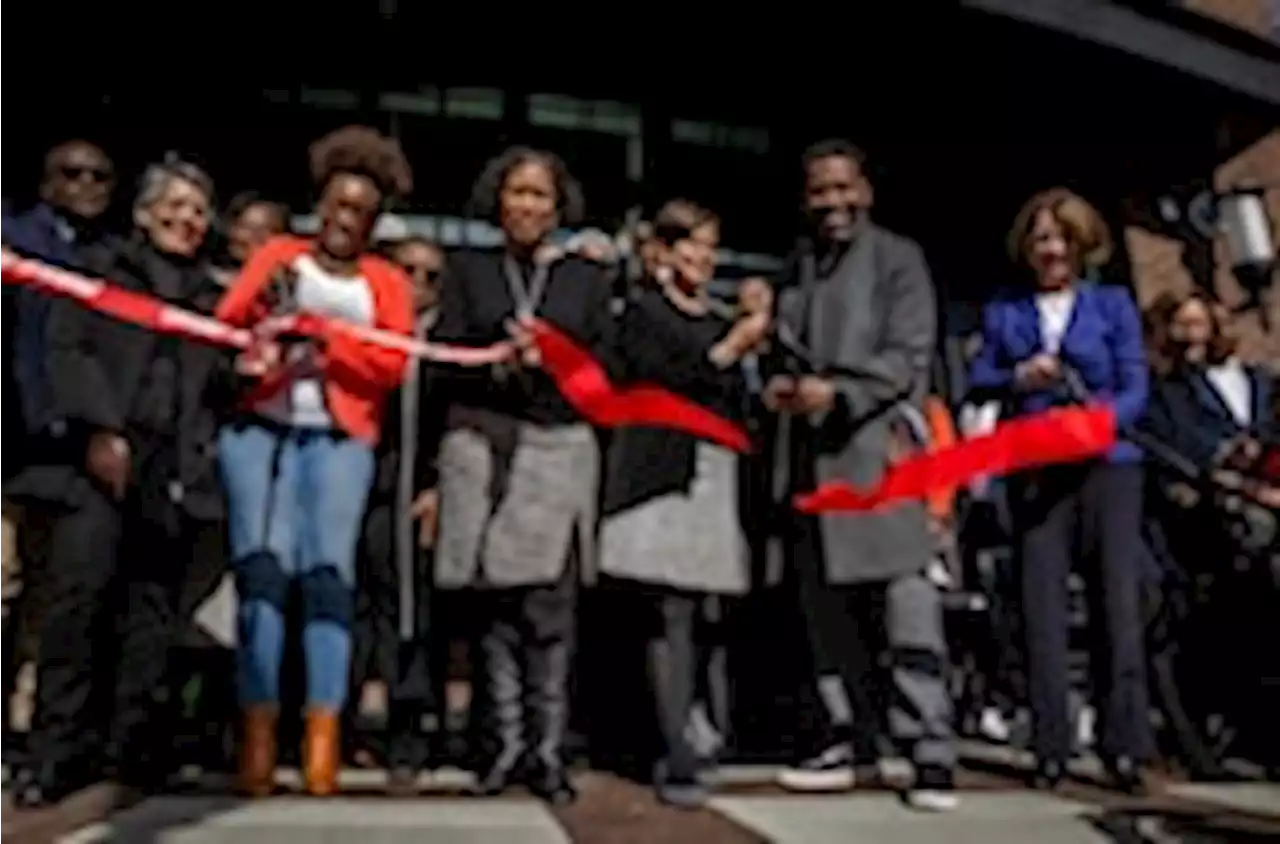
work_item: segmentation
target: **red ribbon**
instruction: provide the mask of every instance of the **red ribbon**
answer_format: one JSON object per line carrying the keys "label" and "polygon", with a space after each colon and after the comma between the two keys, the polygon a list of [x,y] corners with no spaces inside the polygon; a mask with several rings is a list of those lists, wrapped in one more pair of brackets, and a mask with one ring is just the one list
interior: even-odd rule
{"label": "red ribbon", "polygon": [[546,322],[538,321],[535,330],[535,337],[542,360],[542,367],[555,382],[570,405],[587,420],[600,427],[643,426],[681,431],[743,453],[750,450],[750,439],[742,428],[694,402],[654,386],[646,385],[618,388],[611,383],[603,367],[585,350],[564,334]]}
{"label": "red ribbon", "polygon": [[[573,341],[550,324],[539,321],[535,333],[544,368],[572,407],[591,423],[601,427],[640,425],[684,432],[744,453],[751,448],[746,431],[707,409],[651,384],[619,389],[611,384],[603,367]],[[6,250],[0,262],[3,283],[25,285],[52,294],[70,298],[99,313],[155,332],[234,349],[251,350],[256,342],[254,334],[206,315],[172,306],[154,297],[49,266],[43,262],[21,258]],[[491,365],[507,358],[513,352],[509,343],[478,349],[424,342],[393,332],[328,320],[303,314],[280,324],[279,329],[305,336],[323,337],[330,330],[343,330],[367,341],[426,360],[465,366]]]}
{"label": "red ribbon", "polygon": [[825,483],[812,492],[795,497],[796,510],[808,514],[874,511],[907,501],[923,499],[939,490],[958,487],[983,476],[1000,475],[1056,464],[1075,462],[1104,455],[1117,441],[1115,412],[1105,405],[1054,409],[1001,423],[992,432],[931,453],[914,456],[891,466],[877,486],[870,489],[859,489],[843,482]]}

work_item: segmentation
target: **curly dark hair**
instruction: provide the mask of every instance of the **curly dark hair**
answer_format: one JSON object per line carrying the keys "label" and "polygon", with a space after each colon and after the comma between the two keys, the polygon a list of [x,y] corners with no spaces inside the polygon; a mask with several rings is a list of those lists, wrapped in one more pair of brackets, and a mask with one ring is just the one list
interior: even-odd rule
{"label": "curly dark hair", "polygon": [[515,168],[523,164],[533,162],[545,166],[551,173],[557,193],[557,205],[562,225],[575,226],[581,223],[585,212],[584,198],[580,183],[573,177],[564,161],[552,152],[525,146],[513,146],[488,161],[474,184],[469,205],[470,215],[497,224],[499,216],[499,197],[506,179]]}
{"label": "curly dark hair", "polygon": [[352,173],[367,177],[377,185],[385,200],[400,200],[406,198],[413,190],[412,169],[398,141],[383,135],[376,130],[366,126],[352,125],[333,131],[312,144],[309,151],[312,179],[321,190],[338,173]]}

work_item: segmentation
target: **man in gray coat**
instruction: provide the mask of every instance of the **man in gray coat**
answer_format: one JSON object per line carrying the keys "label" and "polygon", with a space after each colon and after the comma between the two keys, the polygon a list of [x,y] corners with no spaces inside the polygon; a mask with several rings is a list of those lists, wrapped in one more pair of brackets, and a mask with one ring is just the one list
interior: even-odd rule
{"label": "man in gray coat", "polygon": [[885,704],[879,689],[878,657],[886,647],[892,659],[892,692],[887,724],[893,738],[909,747],[917,777],[907,799],[923,808],[950,808],[955,755],[945,677],[947,661],[939,595],[925,574],[933,549],[923,504],[912,503],[873,513],[801,517],[789,508],[792,495],[834,480],[869,488],[880,480],[906,427],[905,416],[924,399],[935,347],[936,305],[932,283],[919,246],[870,222],[871,188],[862,151],[845,141],[825,141],[810,148],[804,156],[805,204],[812,227],[810,242],[800,251],[778,304],[777,337],[782,356],[765,388],[765,406],[780,414],[775,452],[774,491],[782,518],[772,546],[783,554],[803,605],[818,688],[830,721],[823,737],[780,776],[782,785],[799,790],[828,790],[852,787],[856,762],[874,761]]}

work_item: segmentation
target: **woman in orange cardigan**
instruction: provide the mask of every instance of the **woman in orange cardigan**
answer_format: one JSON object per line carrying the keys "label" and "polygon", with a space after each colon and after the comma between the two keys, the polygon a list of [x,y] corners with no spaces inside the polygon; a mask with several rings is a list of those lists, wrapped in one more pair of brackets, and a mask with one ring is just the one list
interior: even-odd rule
{"label": "woman in orange cardigan", "polygon": [[285,635],[284,606],[291,581],[299,579],[303,595],[307,714],[303,762],[305,785],[312,794],[333,793],[340,764],[338,721],[348,687],[357,540],[373,471],[384,397],[400,383],[407,362],[403,353],[365,343],[335,324],[320,337],[284,344],[271,334],[272,317],[301,313],[408,334],[412,326],[411,283],[397,267],[369,253],[371,231],[384,203],[411,190],[411,171],[397,143],[365,127],[347,127],[321,139],[311,149],[311,168],[319,193],[320,233],[313,239],[274,237],[255,253],[220,302],[216,316],[232,324],[261,329],[264,342],[237,360],[237,371],[254,383],[238,417],[220,434],[219,458],[228,498],[229,539],[240,600],[238,684],[245,719],[240,772],[242,790],[251,795],[269,794],[273,783],[280,669]]}

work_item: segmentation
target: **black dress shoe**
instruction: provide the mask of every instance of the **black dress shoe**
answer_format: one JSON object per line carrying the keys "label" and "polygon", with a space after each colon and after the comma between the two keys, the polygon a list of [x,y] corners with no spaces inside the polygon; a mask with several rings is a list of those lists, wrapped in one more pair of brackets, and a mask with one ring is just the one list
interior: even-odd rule
{"label": "black dress shoe", "polygon": [[1065,766],[1061,761],[1050,759],[1040,761],[1030,779],[1030,787],[1040,790],[1053,790],[1058,786],[1065,774]]}
{"label": "black dress shoe", "polygon": [[1126,794],[1137,794],[1145,790],[1140,768],[1132,757],[1121,756],[1106,762],[1106,772],[1112,788]]}
{"label": "black dress shoe", "polygon": [[560,806],[570,804],[576,800],[577,794],[563,766],[539,764],[532,768],[526,782],[531,792],[539,798],[552,805]]}

